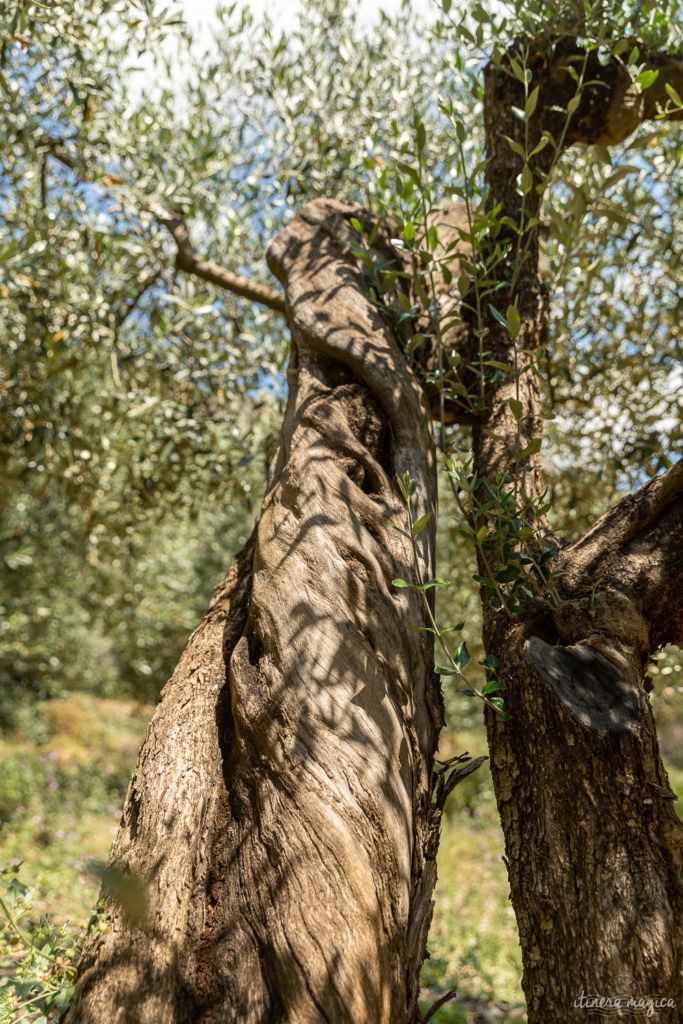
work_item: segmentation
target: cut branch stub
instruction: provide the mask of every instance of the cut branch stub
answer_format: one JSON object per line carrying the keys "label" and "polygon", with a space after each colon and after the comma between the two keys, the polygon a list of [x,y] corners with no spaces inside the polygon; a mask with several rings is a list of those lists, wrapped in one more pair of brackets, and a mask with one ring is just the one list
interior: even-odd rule
{"label": "cut branch stub", "polygon": [[[601,63],[598,53],[594,51],[587,57],[585,77],[587,83],[566,135],[566,143],[614,145],[624,140],[644,122],[655,118],[659,110],[667,106],[668,95],[666,89],[667,84],[678,93],[683,95],[683,59],[666,53],[643,54],[642,60],[646,69],[657,72],[657,78],[649,88],[641,91],[620,59],[613,58],[605,64]],[[575,92],[575,83],[568,70],[567,57],[586,54],[573,40],[557,57],[550,67],[549,81],[551,91],[558,90],[549,102],[559,101],[563,106]],[[673,119],[680,120],[681,110],[674,110],[669,116]]]}
{"label": "cut branch stub", "polygon": [[525,646],[526,656],[537,672],[564,705],[582,724],[598,733],[619,732],[635,727],[638,720],[638,700],[634,687],[617,665],[591,646],[585,644],[566,647],[549,645],[538,637],[530,637]]}
{"label": "cut branch stub", "polygon": [[[436,493],[433,452],[421,392],[389,328],[366,297],[362,273],[344,249],[354,208],[319,201],[306,208],[274,243],[269,260],[284,286],[293,330],[289,400],[253,546],[242,558],[238,591],[216,605],[226,622],[225,644],[214,625],[197,631],[154,717],[129,793],[110,867],[143,880],[147,910],[137,927],[108,893],[109,931],[90,937],[68,1021],[81,1024],[208,1024],[212,1022],[408,1022],[416,1019],[419,975],[430,917],[438,821],[431,804],[433,755],[442,718],[430,633],[408,631],[406,624],[426,625],[419,593],[391,588],[393,577],[414,577],[410,542],[391,527],[405,527],[405,507],[395,477],[406,470],[416,482],[419,511],[433,510]],[[422,571],[433,575],[433,520],[418,537]]]}

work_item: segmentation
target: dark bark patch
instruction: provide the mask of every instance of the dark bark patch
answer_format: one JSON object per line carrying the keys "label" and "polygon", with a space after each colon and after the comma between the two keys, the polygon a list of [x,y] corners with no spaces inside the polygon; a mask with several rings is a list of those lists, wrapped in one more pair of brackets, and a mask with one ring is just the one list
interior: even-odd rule
{"label": "dark bark patch", "polygon": [[634,688],[622,671],[611,661],[593,647],[580,644],[566,647],[549,645],[537,637],[531,637],[525,644],[526,657],[539,675],[564,705],[585,727],[602,734],[634,730],[639,718],[638,698]]}

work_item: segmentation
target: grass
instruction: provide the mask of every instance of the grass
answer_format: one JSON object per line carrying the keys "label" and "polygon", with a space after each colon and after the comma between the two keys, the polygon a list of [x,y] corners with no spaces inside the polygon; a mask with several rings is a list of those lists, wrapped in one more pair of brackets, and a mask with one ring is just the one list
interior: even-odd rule
{"label": "grass", "polygon": [[20,875],[31,880],[35,912],[56,921],[86,922],[99,890],[97,869],[107,858],[117,827],[130,775],[152,709],[130,702],[74,695],[67,700],[57,699],[46,702],[38,720],[36,711],[13,736],[0,741],[0,755],[3,765],[3,786],[0,795],[0,868],[24,862]]}
{"label": "grass", "polygon": [[[472,1003],[497,1004],[503,1015],[491,1018],[513,1024],[526,1020],[521,982],[521,956],[503,856],[504,845],[488,762],[459,784],[449,799],[442,827],[434,913],[428,945],[429,958],[422,969],[423,1010],[448,990],[457,988],[457,1000],[442,1007],[431,1019],[436,1024],[463,1024],[471,1019],[470,1011]],[[484,726],[459,732],[455,746],[452,737],[446,736],[441,745],[441,756],[446,757],[466,749],[474,756],[487,752]]]}
{"label": "grass", "polygon": [[[99,891],[98,870],[106,860],[117,826],[128,783],[152,708],[134,703],[77,694],[26,710],[17,733],[0,740],[0,754],[3,764],[3,786],[0,795],[0,868],[21,865],[18,876],[33,887],[31,919],[47,916],[57,927],[69,919],[73,933],[85,926]],[[521,986],[521,959],[503,859],[503,842],[488,768],[486,764],[454,790],[443,824],[434,915],[429,942],[429,957],[423,970],[424,1008],[450,989],[457,988],[457,1000],[444,1006],[432,1017],[433,1024],[465,1024],[484,1003],[496,1010],[491,1020],[515,1024],[524,1020]],[[486,750],[483,728],[459,733],[456,747],[476,755]],[[683,765],[669,769],[673,789],[683,795]],[[456,750],[443,750],[444,757]]]}

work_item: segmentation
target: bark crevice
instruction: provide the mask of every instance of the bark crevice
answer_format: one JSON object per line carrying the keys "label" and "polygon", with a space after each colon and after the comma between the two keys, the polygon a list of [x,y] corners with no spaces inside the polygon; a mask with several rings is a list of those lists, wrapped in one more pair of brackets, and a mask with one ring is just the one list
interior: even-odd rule
{"label": "bark crevice", "polygon": [[[114,898],[108,901],[110,928],[88,940],[68,1021],[94,1024],[115,1019],[123,1024],[314,1022],[406,1022],[419,1019],[417,994],[431,908],[438,815],[431,806],[433,756],[441,723],[440,699],[428,634],[408,632],[406,624],[425,624],[419,594],[391,589],[394,576],[414,576],[411,546],[391,525],[405,527],[405,508],[394,476],[407,471],[417,481],[420,515],[435,504],[434,457],[422,393],[392,333],[365,295],[363,273],[347,252],[355,208],[320,201],[306,208],[273,244],[269,261],[285,287],[293,341],[288,405],[256,532],[192,640],[149,728],[111,859],[113,866],[132,872],[146,891],[146,912],[135,930]],[[421,570],[433,576],[433,527],[420,536]]]}

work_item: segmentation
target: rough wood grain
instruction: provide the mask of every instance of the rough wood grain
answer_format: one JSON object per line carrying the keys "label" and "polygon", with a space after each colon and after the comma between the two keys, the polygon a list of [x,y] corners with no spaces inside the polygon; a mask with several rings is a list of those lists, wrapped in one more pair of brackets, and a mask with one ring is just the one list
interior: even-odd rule
{"label": "rough wood grain", "polygon": [[[659,753],[646,676],[648,656],[664,641],[681,642],[682,471],[680,466],[653,481],[604,516],[584,537],[569,543],[547,532],[544,541],[556,548],[558,605],[547,599],[529,601],[526,613],[510,620],[486,589],[482,591],[486,651],[498,657],[509,721],[487,714],[492,773],[504,832],[512,898],[520,935],[530,1024],[585,1021],[587,1010],[580,1005],[580,995],[650,997],[657,995],[673,1001],[655,1014],[662,1024],[683,1021],[683,833]],[[516,302],[522,322],[516,340],[491,316],[487,343],[495,358],[513,367],[531,364],[518,383],[525,418],[522,444],[542,434],[540,390],[532,356],[546,342],[549,302],[540,272],[535,231],[527,234],[523,261],[517,260],[515,225],[521,217],[516,183],[524,162],[506,140],[522,141],[524,128],[511,109],[524,104],[522,86],[496,62],[485,71],[489,201],[507,217],[509,249],[499,268],[501,303]],[[617,141],[655,111],[649,100],[623,88],[627,76],[612,62],[595,73],[596,82],[587,89],[564,142]],[[493,481],[517,476],[518,427],[509,407],[512,374],[488,392],[485,413],[474,428],[474,467],[478,476]],[[579,48],[575,40],[560,40],[551,59],[543,45],[528,55],[533,87],[539,85],[538,114],[530,120],[528,149],[535,147],[544,128],[556,132],[557,111],[576,88],[565,68]],[[520,461],[526,495],[539,497],[544,486],[540,453]],[[527,218],[538,214],[542,190],[532,189],[525,198]],[[548,167],[550,146],[531,161],[540,177]],[[680,61],[665,66],[680,74]],[[493,550],[490,568],[499,566]]]}
{"label": "rough wood grain", "polygon": [[[110,863],[120,875],[133,874],[145,891],[145,915],[135,926],[115,886],[105,893],[111,927],[90,937],[84,954],[68,1024],[154,1024],[376,1022],[397,1024],[417,1019],[418,982],[431,908],[440,807],[432,805],[432,761],[442,717],[429,636],[405,627],[424,624],[424,611],[414,591],[391,588],[392,577],[414,577],[409,542],[391,527],[407,525],[395,476],[407,470],[418,483],[415,515],[435,507],[434,459],[422,394],[393,335],[366,296],[362,271],[347,253],[351,215],[366,215],[342,204],[318,202],[307,207],[273,244],[269,262],[285,287],[293,339],[287,410],[257,529],[192,639],[151,723],[129,792]],[[421,570],[432,575],[434,531],[431,523],[420,537]]]}

